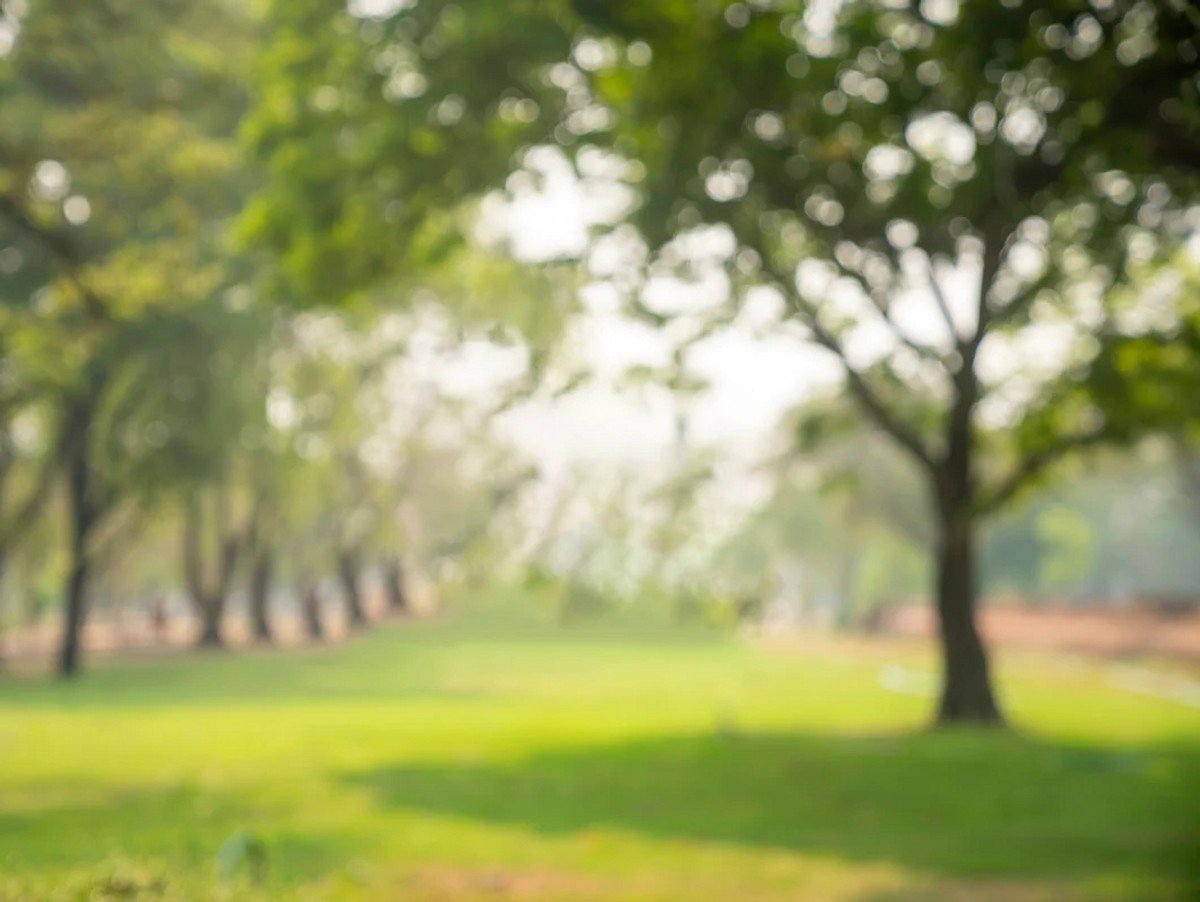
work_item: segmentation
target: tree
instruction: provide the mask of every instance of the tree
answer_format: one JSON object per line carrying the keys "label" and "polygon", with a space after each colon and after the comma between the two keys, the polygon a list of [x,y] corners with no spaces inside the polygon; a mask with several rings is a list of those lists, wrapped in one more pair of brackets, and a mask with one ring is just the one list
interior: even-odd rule
{"label": "tree", "polygon": [[[24,328],[20,316],[10,316],[5,299],[0,297],[0,366],[0,478],[0,586],[5,585],[13,557],[35,531],[36,521],[52,494],[60,460],[55,448],[57,439],[55,413],[40,394],[47,384],[44,373],[37,373],[19,349]],[[3,641],[6,613],[0,605],[0,667],[4,659]]]}
{"label": "tree", "polygon": [[182,510],[184,580],[201,624],[198,644],[214,648],[222,645],[221,625],[237,570],[249,564],[251,617],[256,639],[266,638],[266,593],[269,589],[269,541],[264,520],[278,481],[270,471],[276,462],[270,446],[266,415],[267,359],[272,348],[273,311],[250,307],[236,311],[219,302],[174,314],[183,333],[179,340],[154,342],[165,358],[155,371],[186,396],[186,404],[172,396],[159,417],[169,437],[160,450],[163,465],[174,470],[165,481]]}
{"label": "tree", "polygon": [[0,248],[6,255],[12,288],[4,297],[36,339],[43,366],[54,374],[45,395],[58,420],[57,456],[66,472],[72,560],[65,593],[66,622],[59,664],[64,675],[76,671],[94,536],[116,509],[130,483],[119,479],[138,458],[126,452],[153,450],[145,435],[135,435],[145,389],[154,387],[138,358],[144,318],[154,311],[210,299],[233,282],[221,247],[227,218],[237,209],[241,175],[234,138],[246,94],[235,63],[245,60],[252,20],[228,4],[196,4],[171,0],[132,8],[119,2],[97,2],[86,7],[52,1],[5,9],[6,34],[16,34],[0,59],[0,116],[7,126],[0,142]]}
{"label": "tree", "polygon": [[[280,4],[289,38],[272,57],[277,91],[259,107],[259,133],[272,175],[259,212],[259,230],[284,249],[287,266],[311,279],[368,285],[386,265],[381,256],[428,246],[429,229],[445,229],[447,198],[465,202],[520,161],[521,148],[556,141],[581,160],[597,146],[628,162],[625,178],[640,200],[633,219],[663,270],[688,262],[680,240],[717,225],[737,288],[770,286],[781,301],[783,328],[797,329],[834,356],[844,370],[846,389],[868,419],[918,464],[928,484],[937,527],[936,591],[944,674],[938,717],[943,722],[1002,720],[977,624],[976,526],[1063,456],[1107,437],[1105,413],[1077,390],[1084,374],[1103,354],[1094,337],[1109,326],[1111,293],[1140,265],[1166,258],[1192,228],[1188,212],[1199,157],[1195,10],[1181,4],[1051,2],[1028,11],[1019,4],[924,2],[917,8],[865,0],[840,4],[642,3],[635,0],[577,0],[572,4],[473,5],[472,12],[363,5],[362,14],[317,12],[318,4]],[[1049,336],[1060,338],[1052,364],[1032,373],[1002,372],[1005,355]]]}
{"label": "tree", "polygon": [[[653,8],[631,3],[578,3],[619,49],[581,58],[598,100],[613,110],[612,147],[646,166],[638,224],[655,245],[701,223],[722,223],[735,237],[734,267],[745,282],[772,285],[793,320],[844,366],[847,390],[873,424],[916,460],[928,480],[938,529],[936,594],[944,668],[939,720],[993,722],[1001,719],[976,624],[976,524],[1067,452],[1106,438],[1104,410],[1080,403],[1073,388],[1096,356],[1094,335],[1111,317],[1106,299],[1145,259],[1165,257],[1188,232],[1186,217],[1198,144],[1194,18],[1182,7],[1115,4],[1093,9],[1071,2],[1044,4],[1034,13],[1015,4],[923,3],[918,10],[864,2],[792,11],[741,5]],[[1033,383],[1032,398],[994,377],[999,348],[1056,327],[1068,331],[1060,365]],[[883,334],[878,349],[864,349],[870,330]]]}
{"label": "tree", "polygon": [[[221,648],[224,644],[221,628],[234,575],[247,539],[246,532],[231,525],[228,493],[218,490],[215,494],[209,511],[205,510],[200,497],[190,499],[183,517],[183,552],[185,580],[190,598],[199,616],[200,628],[196,642],[199,647]],[[208,531],[216,534],[215,548],[207,551],[204,536]],[[210,523],[215,524],[211,530],[206,528]]]}
{"label": "tree", "polygon": [[[479,194],[502,183],[509,170],[511,157],[542,132],[524,95],[558,94],[540,73],[546,55],[565,57],[571,36],[535,2],[473,5],[472,12],[436,4],[356,3],[333,5],[315,0],[278,0],[269,5],[268,20],[273,37],[260,62],[259,100],[246,130],[264,168],[265,180],[242,220],[247,239],[275,247],[281,287],[302,304],[336,303],[373,294],[384,279],[416,282],[460,242],[468,208]],[[495,78],[495,59],[503,60],[509,72]],[[511,95],[512,79],[525,86],[520,98]]]}
{"label": "tree", "polygon": [[[40,395],[47,385],[44,373],[33,373],[24,354],[4,347],[8,342],[0,340],[0,371],[4,374],[3,387],[0,391],[0,579],[11,554],[29,532],[29,524],[39,513],[50,494],[58,468],[59,456],[55,453],[54,412]],[[9,317],[5,308],[0,305],[0,325],[6,336],[15,337],[25,331],[19,317]]]}
{"label": "tree", "polygon": [[[1173,266],[1148,268],[1128,291],[1123,312],[1134,319],[1134,328],[1112,331],[1102,337],[1107,349],[1101,366],[1094,367],[1085,384],[1085,391],[1095,403],[1105,405],[1115,432],[1128,443],[1146,434],[1167,438],[1174,446],[1180,480],[1195,521],[1200,522],[1200,398],[1195,389],[1200,382],[1200,266],[1194,257],[1183,252]],[[1140,320],[1146,307],[1161,304],[1164,297],[1174,300],[1167,323],[1157,328],[1148,328]]]}
{"label": "tree", "polygon": [[248,595],[252,639],[257,643],[270,644],[275,640],[271,621],[270,602],[276,566],[272,539],[262,535],[271,531],[269,515],[261,511],[249,558],[250,568]]}

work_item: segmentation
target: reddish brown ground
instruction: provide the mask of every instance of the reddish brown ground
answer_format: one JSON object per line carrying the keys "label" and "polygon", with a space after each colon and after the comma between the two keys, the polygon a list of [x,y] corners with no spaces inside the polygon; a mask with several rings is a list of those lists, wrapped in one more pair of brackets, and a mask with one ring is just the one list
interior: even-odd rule
{"label": "reddish brown ground", "polygon": [[[171,615],[163,627],[156,627],[149,612],[138,609],[115,614],[99,610],[87,619],[81,640],[87,657],[137,657],[179,653],[193,649],[197,633],[197,620],[188,614],[177,612]],[[59,617],[44,617],[36,624],[10,628],[0,635],[0,669],[24,672],[41,672],[53,665],[62,629]],[[289,606],[272,616],[275,645],[286,648],[312,645],[304,633],[304,623],[295,609]],[[331,597],[324,607],[323,618],[327,644],[339,642],[348,635],[343,607]],[[234,648],[252,645],[250,622],[246,617],[235,613],[227,617],[222,632],[226,645]],[[390,617],[383,593],[368,591],[364,593],[364,606],[371,621]],[[437,603],[428,591],[422,590],[413,601],[420,615],[427,616]]]}
{"label": "reddish brown ground", "polygon": [[[1108,608],[1059,605],[1033,605],[1010,601],[1001,601],[983,606],[981,613],[981,629],[989,642],[998,646],[1073,651],[1108,656],[1159,655],[1200,661],[1200,604],[1180,610],[1165,611],[1149,605]],[[905,636],[930,636],[934,629],[933,610],[929,604],[907,603],[888,611],[880,624],[884,633]]]}
{"label": "reddish brown ground", "polygon": [[[1001,647],[1074,652],[1107,657],[1163,656],[1200,664],[1200,604],[1167,611],[1151,605],[1114,607],[1041,604],[1035,605],[1006,599],[983,606],[980,625],[989,644]],[[84,646],[89,655],[137,656],[175,653],[192,648],[196,627],[191,617],[173,616],[164,633],[156,633],[147,613],[134,611],[120,618],[95,615],[85,627]],[[0,638],[0,663],[8,670],[42,670],[52,663],[61,626],[56,618],[46,618],[34,626],[11,629]],[[887,609],[875,627],[883,635],[913,638],[931,638],[935,629],[932,606],[923,602],[906,602]],[[276,643],[282,647],[308,645],[300,618],[290,611],[275,617]],[[224,633],[228,645],[235,647],[250,645],[249,624],[243,617],[229,617]],[[339,606],[331,604],[326,611],[327,642],[337,642],[346,636],[345,623]],[[383,596],[372,592],[364,601],[372,619],[387,617]],[[432,610],[423,600],[422,609]]]}

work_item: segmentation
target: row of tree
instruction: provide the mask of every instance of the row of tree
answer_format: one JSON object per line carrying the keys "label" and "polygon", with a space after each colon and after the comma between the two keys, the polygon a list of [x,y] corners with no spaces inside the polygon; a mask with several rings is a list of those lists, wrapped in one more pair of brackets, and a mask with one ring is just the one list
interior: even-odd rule
{"label": "row of tree", "polygon": [[[244,584],[255,638],[270,638],[268,600],[275,580],[293,583],[310,634],[319,632],[319,579],[335,574],[351,627],[365,623],[362,574],[377,570],[393,611],[406,607],[401,549],[415,567],[431,566],[480,534],[494,479],[456,478],[466,468],[511,481],[520,474],[490,435],[490,412],[502,399],[462,400],[437,381],[438,362],[462,352],[464,336],[432,300],[401,315],[377,309],[306,314],[301,308],[336,298],[288,295],[278,286],[270,256],[238,235],[245,202],[263,171],[239,135],[250,106],[264,23],[241,3],[74,3],[0,4],[0,509],[0,573],[30,584],[60,573],[63,622],[58,667],[67,676],[79,668],[84,619],[99,590],[151,597],[166,587],[182,586],[195,611],[198,644],[217,647],[236,582]],[[486,262],[476,260],[473,279],[487,282]]]}
{"label": "row of tree", "polygon": [[[127,497],[116,486],[183,486],[190,579],[199,597],[220,598],[236,556],[285,515],[273,442],[238,422],[242,396],[289,420],[287,396],[271,396],[278,362],[268,341],[237,350],[246,322],[282,329],[275,308],[322,304],[354,310],[431,285],[458,311],[521,331],[530,349],[529,377],[540,379],[579,274],[663,329],[681,318],[655,304],[648,283],[716,267],[726,277],[727,300],[706,325],[685,311],[678,351],[766,296],[775,306],[772,328],[815,344],[840,366],[844,396],[922,475],[931,513],[934,581],[944,663],[940,719],[996,722],[1002,719],[976,624],[978,525],[1072,452],[1194,422],[1200,320],[1194,252],[1200,129],[1198,13],[1187,3],[1053,1],[1031,9],[1020,3],[646,3],[624,0],[457,4],[278,0],[263,11],[223,2],[92,3],[83,12],[64,0],[4,4],[0,91],[0,266],[4,276],[3,423],[12,477],[2,516],[9,545],[52,489],[61,483],[69,531],[68,637],[77,633],[93,547]],[[535,181],[547,147],[619,197],[605,223],[607,264],[516,275],[509,263],[464,250],[482,202]],[[348,572],[364,528],[357,502],[366,496],[357,454],[337,466],[346,515],[335,540]],[[845,426],[840,398],[806,419],[788,453]],[[320,445],[294,435],[286,453],[304,457]],[[333,429],[344,408],[313,402]],[[325,398],[324,384],[300,394]]]}
{"label": "row of tree", "polygon": [[[631,264],[659,272],[688,270],[687,238],[716,226],[733,241],[726,257],[735,308],[753,289],[771,291],[783,310],[778,327],[805,335],[841,363],[846,391],[869,422],[906,454],[925,480],[935,523],[935,591],[944,661],[941,720],[1000,721],[984,646],[976,629],[978,524],[1067,454],[1110,440],[1124,441],[1194,406],[1196,324],[1195,261],[1183,248],[1196,229],[1196,169],[1200,156],[1200,17],[1193,4],[1064,0],[1046,3],[725,3],[647,4],[633,0],[459,5],[366,3],[338,9],[313,1],[276,3],[270,12],[276,47],[265,62],[274,89],[253,111],[253,136],[268,165],[256,234],[280,249],[289,276],[300,284],[360,288],[392,270],[398,246],[406,267],[452,225],[465,200],[497,185],[528,147],[551,143],[581,162],[598,148],[622,162],[640,247]],[[632,308],[662,320],[641,292],[614,284]]]}

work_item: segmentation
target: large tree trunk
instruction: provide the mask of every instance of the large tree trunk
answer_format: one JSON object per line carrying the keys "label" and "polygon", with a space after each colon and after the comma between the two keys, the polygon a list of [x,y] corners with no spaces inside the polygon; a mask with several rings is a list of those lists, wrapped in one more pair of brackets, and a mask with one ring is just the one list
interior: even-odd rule
{"label": "large tree trunk", "polygon": [[338,571],[346,612],[348,628],[353,630],[366,626],[367,620],[363,606],[359,580],[357,555],[352,550],[340,550],[337,557]]}
{"label": "large tree trunk", "polygon": [[323,621],[321,615],[321,600],[319,588],[316,582],[310,580],[303,583],[301,587],[301,606],[306,634],[311,641],[318,642],[323,642],[325,637]]}
{"label": "large tree trunk", "polygon": [[269,608],[269,600],[273,567],[273,556],[268,550],[259,550],[255,557],[251,574],[249,592],[249,603],[251,624],[253,637],[256,642],[267,644],[274,642],[270,625]]}
{"label": "large tree trunk", "polygon": [[384,567],[385,585],[389,611],[394,614],[405,615],[410,613],[408,599],[405,587],[403,566],[398,558],[391,558]]}
{"label": "large tree trunk", "polygon": [[975,523],[966,485],[943,486],[938,505],[939,525],[936,596],[939,631],[943,663],[943,681],[937,716],[938,723],[1000,724],[1003,720],[992,689],[988,657],[977,628],[976,615],[978,588],[976,572]]}
{"label": "large tree trunk", "polygon": [[[977,522],[975,458],[976,442],[972,420],[979,395],[979,385],[974,366],[977,341],[964,352],[965,361],[955,377],[956,396],[947,424],[946,457],[933,467],[934,510],[937,518],[936,598],[943,667],[942,689],[937,714],[937,723],[997,725],[1004,722],[993,692],[987,654],[977,628],[976,617],[978,590],[975,532]],[[986,324],[986,306],[982,303],[990,280],[986,263],[980,298],[980,336]]]}

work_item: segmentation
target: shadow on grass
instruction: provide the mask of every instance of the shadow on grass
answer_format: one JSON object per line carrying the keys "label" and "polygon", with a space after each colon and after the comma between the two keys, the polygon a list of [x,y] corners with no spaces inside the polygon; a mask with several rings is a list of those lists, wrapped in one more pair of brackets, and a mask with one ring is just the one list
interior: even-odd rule
{"label": "shadow on grass", "polygon": [[672,736],[607,747],[564,750],[491,766],[405,765],[345,776],[350,784],[371,789],[381,804],[520,827],[544,834],[565,834],[601,828],[664,838],[719,842],[833,855],[847,860],[890,862],[946,876],[1103,876],[1157,879],[1192,885],[1199,815],[1196,810],[1200,748],[1166,748],[1138,753],[1038,745],[1018,737],[949,732],[886,738],[845,738],[811,735],[714,735]]}

